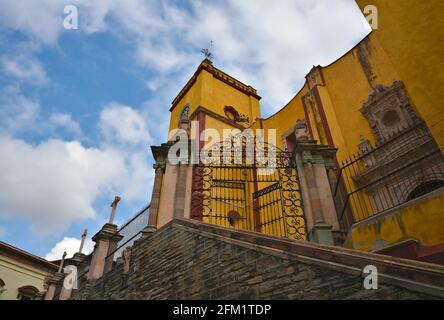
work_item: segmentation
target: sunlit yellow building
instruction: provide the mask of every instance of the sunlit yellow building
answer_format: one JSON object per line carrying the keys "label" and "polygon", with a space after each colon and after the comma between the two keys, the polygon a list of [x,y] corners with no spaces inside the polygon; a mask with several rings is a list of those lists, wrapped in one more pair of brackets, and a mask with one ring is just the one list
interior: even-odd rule
{"label": "sunlit yellow building", "polygon": [[45,285],[45,281],[58,270],[58,266],[42,258],[36,256],[0,241],[0,300],[25,300],[42,299],[43,295],[46,290]]}
{"label": "sunlit yellow building", "polygon": [[[428,1],[397,5],[392,1],[359,1],[362,10],[370,2],[378,8],[379,16],[378,27],[344,55],[327,66],[316,66],[307,74],[305,84],[281,110],[266,119],[261,117],[259,96],[256,90],[216,68],[210,60],[205,59],[171,104],[170,142],[152,148],[156,164],[156,174],[150,212],[150,224],[161,227],[175,217],[184,217],[241,229],[300,240],[310,240],[431,262],[444,263],[444,165],[443,157],[444,121],[443,93],[439,84],[443,82],[443,46],[435,40],[442,39],[444,26],[439,14],[444,8],[443,2]],[[266,155],[271,147],[276,147],[278,165],[271,171],[257,162],[248,165],[244,159],[236,164],[206,164],[198,159],[192,164],[172,164],[167,154],[180,144],[188,146],[191,155],[211,149],[210,155],[224,148],[224,129],[251,130],[256,135],[258,129],[264,130]],[[178,138],[177,129],[184,129],[189,135],[189,141],[185,143]],[[276,139],[271,144],[266,133],[275,129]]]}

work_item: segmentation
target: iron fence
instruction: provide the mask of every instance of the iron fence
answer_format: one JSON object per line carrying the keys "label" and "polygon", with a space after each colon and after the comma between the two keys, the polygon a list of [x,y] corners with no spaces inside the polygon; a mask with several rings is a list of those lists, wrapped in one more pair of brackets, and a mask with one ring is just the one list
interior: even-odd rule
{"label": "iron fence", "polygon": [[334,198],[339,219],[343,227],[347,226],[388,210],[407,202],[418,198],[444,186],[444,157],[429,131],[424,121],[417,121],[396,133],[388,140],[378,146],[369,146],[358,154],[351,157],[342,163],[334,193]]}
{"label": "iron fence", "polygon": [[142,231],[148,224],[149,218],[149,211],[150,205],[148,205],[137,213],[118,230],[111,238],[111,243],[113,238],[113,237],[122,236],[124,237],[118,242],[116,249],[109,253],[105,260],[109,260],[112,256],[115,261],[122,253],[125,248],[132,245],[135,241],[141,237]]}
{"label": "iron fence", "polygon": [[275,146],[264,143],[259,145],[255,144],[250,151],[245,144],[236,145],[235,140],[228,139],[214,145],[211,149],[214,161],[213,163],[194,165],[193,172],[191,218],[235,229],[259,232],[270,235],[300,240],[306,238],[306,227],[298,174],[291,153],[281,150]]}

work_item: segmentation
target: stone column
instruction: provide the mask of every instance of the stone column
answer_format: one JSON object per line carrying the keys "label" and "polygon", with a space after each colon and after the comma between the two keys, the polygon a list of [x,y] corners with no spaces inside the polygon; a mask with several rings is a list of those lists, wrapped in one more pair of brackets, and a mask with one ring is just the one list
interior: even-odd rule
{"label": "stone column", "polygon": [[183,218],[184,216],[185,204],[185,197],[187,182],[187,174],[189,165],[183,164],[179,164],[178,167],[178,176],[177,180],[175,197],[174,218]]}
{"label": "stone column", "polygon": [[318,144],[312,140],[303,140],[297,142],[295,148],[295,154],[304,206],[304,212],[310,241],[326,244],[333,245],[334,243],[333,231],[339,231],[339,225],[328,176],[327,171],[333,164],[336,150],[327,146]]}
{"label": "stone column", "polygon": [[124,237],[117,234],[118,229],[117,225],[106,223],[99,232],[96,233],[91,239],[96,243],[94,249],[91,260],[89,270],[87,277],[89,280],[94,279],[98,279],[102,277],[104,273],[108,271],[112,268],[113,260],[113,256],[111,256],[107,259],[108,254],[112,252],[117,248],[117,243]]}
{"label": "stone column", "polygon": [[[70,260],[70,265],[74,266],[77,269],[86,256],[82,253],[84,245],[87,235],[87,229],[85,229],[84,232],[81,237],[81,241],[80,246],[78,252],[76,252]],[[62,300],[68,300],[71,298],[72,292],[73,287],[68,287],[62,286],[62,288],[59,299]],[[72,278],[72,281],[77,281],[77,275],[75,275],[75,278]],[[69,277],[69,274],[65,275]]]}
{"label": "stone column", "polygon": [[53,300],[55,295],[56,290],[58,285],[62,285],[63,287],[63,284],[61,283],[64,277],[64,274],[60,272],[56,272],[49,278],[47,282],[48,286],[47,292],[46,292],[44,300]]}
{"label": "stone column", "polygon": [[155,176],[152,191],[149,213],[149,218],[148,225],[156,227],[157,225],[157,219],[160,201],[161,192],[162,186],[162,182],[165,168],[160,166],[156,163],[154,166],[155,172]]}
{"label": "stone column", "polygon": [[[71,265],[77,268],[79,266],[86,256],[83,254],[78,252],[74,254],[74,255],[70,260],[70,265]],[[70,299],[72,294],[72,290],[76,288],[62,286],[62,287],[59,299],[62,300],[68,300]],[[70,275],[65,273],[65,277]],[[77,280],[73,278],[73,282]]]}
{"label": "stone column", "polygon": [[107,258],[109,254],[116,250],[118,242],[124,237],[117,233],[118,229],[117,225],[113,224],[116,208],[120,198],[116,196],[111,205],[112,209],[109,222],[104,225],[101,230],[92,237],[92,240],[96,243],[94,247],[87,277],[90,280],[98,279],[105,273],[111,269],[113,264],[113,255]]}
{"label": "stone column", "polygon": [[[168,223],[175,218],[181,218],[189,216],[190,204],[186,202],[191,202],[191,190],[186,189],[191,187],[191,175],[192,173],[190,161],[193,143],[189,140],[185,141],[179,141],[152,147],[153,155],[156,160],[156,164],[165,169],[162,175],[163,180],[161,187],[155,183],[154,187],[162,190],[153,190],[153,198],[156,197],[155,201],[151,203],[150,212],[150,218],[149,225],[159,228]],[[171,147],[175,150],[188,150],[188,159],[182,158],[182,162],[178,163],[168,160],[168,154]],[[157,198],[160,201],[157,203]],[[156,220],[154,217],[156,214]]]}
{"label": "stone column", "polygon": [[161,194],[164,176],[166,168],[166,164],[170,145],[169,143],[165,143],[160,146],[151,146],[152,153],[154,158],[156,162],[153,166],[155,170],[155,177],[153,185],[152,193],[149,212],[149,217],[148,226],[157,227],[159,222],[159,211],[161,200]]}
{"label": "stone column", "polygon": [[157,228],[160,228],[164,225],[171,221],[174,217],[174,209],[176,198],[176,189],[178,174],[178,166],[174,165],[168,164],[166,166],[163,185],[162,192],[160,199],[160,208],[158,213]]}

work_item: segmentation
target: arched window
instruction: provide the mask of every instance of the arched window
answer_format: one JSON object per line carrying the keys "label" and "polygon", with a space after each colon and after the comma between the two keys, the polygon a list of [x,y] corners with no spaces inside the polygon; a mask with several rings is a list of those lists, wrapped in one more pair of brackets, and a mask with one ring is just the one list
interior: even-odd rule
{"label": "arched window", "polygon": [[0,278],[0,295],[4,292],[6,291],[6,285],[4,281]]}
{"label": "arched window", "polygon": [[410,193],[405,201],[409,201],[417,198],[427,194],[433,191],[442,187],[444,187],[444,181],[442,180],[431,180],[433,181],[428,181],[421,184],[417,187],[411,192]]}
{"label": "arched window", "polygon": [[189,115],[190,107],[188,103],[183,109],[180,114],[179,117],[179,122],[178,124],[180,128],[180,124],[182,120],[187,120],[189,119]]}
{"label": "arched window", "polygon": [[17,299],[22,300],[33,300],[37,295],[39,291],[36,287],[32,286],[23,286],[18,289],[18,295]]}

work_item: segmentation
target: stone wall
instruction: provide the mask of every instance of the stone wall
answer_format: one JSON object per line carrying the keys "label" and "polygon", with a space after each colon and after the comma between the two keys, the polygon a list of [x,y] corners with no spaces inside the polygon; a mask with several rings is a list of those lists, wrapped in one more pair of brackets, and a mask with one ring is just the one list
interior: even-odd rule
{"label": "stone wall", "polygon": [[[354,251],[342,248],[274,238],[258,234],[232,230],[196,221],[176,219],[157,231],[150,237],[140,241],[133,246],[128,277],[125,282],[122,274],[123,264],[118,262],[112,270],[95,282],[80,281],[79,290],[75,290],[74,299],[423,299],[444,297],[444,268],[441,266]],[[379,274],[379,290],[364,290],[361,269],[368,264],[376,265]]]}

